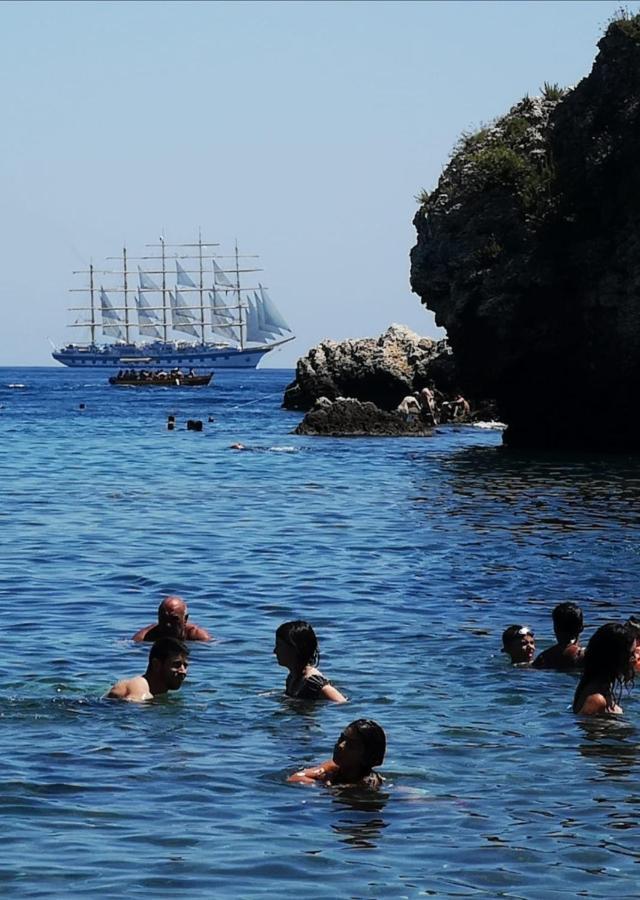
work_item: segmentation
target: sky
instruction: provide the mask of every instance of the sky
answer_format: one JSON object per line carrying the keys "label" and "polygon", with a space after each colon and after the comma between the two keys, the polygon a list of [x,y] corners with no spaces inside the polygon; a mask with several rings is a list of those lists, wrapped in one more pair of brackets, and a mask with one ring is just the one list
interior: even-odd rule
{"label": "sky", "polygon": [[320,341],[377,336],[393,323],[403,323],[423,336],[445,336],[409,286],[409,252],[415,241],[416,194],[433,189],[460,134],[500,116],[525,95],[538,95],[544,82],[573,85],[590,72],[602,32],[621,3],[577,0],[418,2],[313,2],[188,2],[0,2],[1,203],[0,230],[0,366],[51,365],[51,347],[82,338],[80,330],[67,327],[78,315],[67,308],[84,302],[68,291],[86,284],[75,272],[123,252],[141,257],[162,233],[169,244],[204,240],[220,243],[217,253],[231,253],[236,238],[241,252],[259,255],[260,279],[295,332],[297,339],[266,357],[261,366],[290,367]]}

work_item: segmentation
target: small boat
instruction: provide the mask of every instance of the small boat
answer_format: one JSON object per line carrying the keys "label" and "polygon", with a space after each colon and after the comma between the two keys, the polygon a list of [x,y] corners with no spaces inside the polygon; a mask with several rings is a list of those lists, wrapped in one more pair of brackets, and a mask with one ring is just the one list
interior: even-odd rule
{"label": "small boat", "polygon": [[127,370],[109,378],[109,384],[119,386],[150,387],[184,387],[205,386],[209,384],[213,376],[212,372],[199,374],[193,373],[185,373],[180,370],[164,371],[140,370]]}

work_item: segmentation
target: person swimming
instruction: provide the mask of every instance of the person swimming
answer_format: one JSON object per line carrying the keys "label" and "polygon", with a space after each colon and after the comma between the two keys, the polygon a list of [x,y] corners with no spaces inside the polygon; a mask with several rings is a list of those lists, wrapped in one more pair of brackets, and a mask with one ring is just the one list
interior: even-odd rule
{"label": "person swimming", "polygon": [[597,715],[605,713],[622,713],[620,702],[623,687],[633,683],[636,663],[636,634],[627,624],[608,623],[598,628],[589,641],[584,658],[584,672],[575,692],[573,703],[573,712],[585,715]]}
{"label": "person swimming", "polygon": [[506,628],[502,635],[502,651],[508,654],[512,664],[522,666],[531,664],[535,654],[535,641],[534,634],[531,629],[526,626],[518,625],[511,625]]}
{"label": "person swimming", "polygon": [[145,674],[118,681],[105,695],[107,699],[114,699],[132,702],[144,702],[172,691],[179,690],[187,675],[189,650],[183,642],[172,637],[163,637],[154,642],[150,650],[147,668]]}
{"label": "person swimming", "polygon": [[286,680],[285,693],[292,698],[306,700],[326,699],[338,703],[343,703],[348,701],[316,667],[319,661],[318,642],[312,626],[305,621],[297,620],[284,623],[277,628],[274,651],[278,664],[288,669],[289,673]]}
{"label": "person swimming", "polygon": [[378,788],[383,782],[382,776],[371,770],[383,762],[386,750],[386,735],[380,725],[369,719],[359,719],[350,723],[341,733],[334,747],[332,759],[324,762],[317,766],[304,769],[293,774],[287,780],[291,783],[311,784],[320,783],[328,785],[360,786]]}
{"label": "person swimming", "polygon": [[187,605],[181,597],[173,595],[165,598],[158,607],[158,622],[141,628],[131,639],[135,642],[152,642],[164,637],[173,637],[183,641],[202,641],[207,642],[212,640],[211,636],[207,630],[189,621],[189,613]]}
{"label": "person swimming", "polygon": [[580,635],[583,630],[583,613],[579,606],[570,602],[558,604],[554,609],[552,615],[554,631],[557,643],[553,646],[540,653],[533,663],[534,668],[563,670],[568,671],[582,667],[585,650],[580,644]]}

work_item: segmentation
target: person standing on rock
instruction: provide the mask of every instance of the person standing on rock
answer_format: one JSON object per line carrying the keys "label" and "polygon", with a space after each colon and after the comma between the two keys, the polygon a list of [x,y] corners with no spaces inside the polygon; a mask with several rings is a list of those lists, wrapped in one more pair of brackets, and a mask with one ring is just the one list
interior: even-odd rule
{"label": "person standing on rock", "polygon": [[415,394],[420,405],[422,418],[430,424],[436,426],[438,422],[434,390],[430,387],[425,387]]}

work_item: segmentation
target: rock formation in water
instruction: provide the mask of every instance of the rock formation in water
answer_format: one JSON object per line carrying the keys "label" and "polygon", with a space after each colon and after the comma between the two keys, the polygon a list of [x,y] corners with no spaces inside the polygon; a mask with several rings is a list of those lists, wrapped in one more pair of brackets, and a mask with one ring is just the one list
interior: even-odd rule
{"label": "rock formation in water", "polygon": [[394,410],[405,396],[424,387],[432,380],[445,395],[458,390],[458,377],[451,351],[446,341],[437,341],[419,336],[404,326],[393,325],[378,338],[353,339],[340,342],[326,340],[310,350],[308,354],[298,360],[295,379],[286,389],[283,404],[286,408],[305,411],[310,409],[321,396],[333,401],[340,396],[371,402],[383,410]]}
{"label": "rock formation in water", "polygon": [[640,16],[625,15],[609,25],[590,74],[570,91],[547,85],[541,98],[525,98],[494,124],[462,137],[434,192],[423,199],[415,220],[418,238],[412,253],[412,286],[448,333],[464,391],[497,398],[499,417],[508,424],[504,442],[521,446],[623,448],[640,448],[640,431],[634,405],[640,386]]}
{"label": "rock formation in water", "polygon": [[321,398],[307,414],[295,430],[295,434],[334,436],[400,436],[423,437],[432,435],[432,429],[418,417],[404,415],[396,411],[384,411],[371,402],[361,402],[354,399],[342,397],[331,402],[326,398]]}

